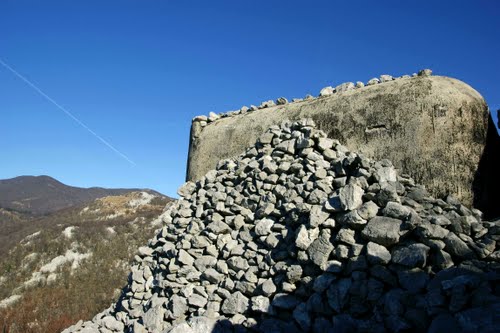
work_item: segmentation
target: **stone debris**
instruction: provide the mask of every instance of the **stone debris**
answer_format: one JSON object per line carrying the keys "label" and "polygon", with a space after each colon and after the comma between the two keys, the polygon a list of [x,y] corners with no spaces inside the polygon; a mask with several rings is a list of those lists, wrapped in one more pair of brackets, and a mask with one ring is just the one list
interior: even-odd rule
{"label": "stone debris", "polygon": [[222,161],[201,180],[181,186],[182,197],[163,214],[164,226],[139,254],[118,303],[87,322],[80,322],[64,332],[280,332],[440,332],[454,327],[455,331],[492,332],[498,329],[500,306],[500,248],[500,221],[492,222],[482,221],[478,211],[468,209],[451,197],[441,200],[429,196],[421,186],[398,174],[389,161],[373,161],[351,151],[314,128],[311,119],[271,127],[255,145],[235,159]]}

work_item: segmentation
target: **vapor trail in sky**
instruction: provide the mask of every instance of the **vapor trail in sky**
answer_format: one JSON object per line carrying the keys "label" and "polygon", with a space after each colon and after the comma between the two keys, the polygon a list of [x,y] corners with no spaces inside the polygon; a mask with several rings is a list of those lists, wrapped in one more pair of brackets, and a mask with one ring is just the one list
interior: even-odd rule
{"label": "vapor trail in sky", "polygon": [[89,132],[106,146],[128,162],[135,167],[136,163],[134,162],[123,153],[121,152],[85,124],[70,112],[50,97],[34,84],[7,64],[0,58],[0,64],[3,66],[31,87],[47,100],[50,102],[81,126]]}

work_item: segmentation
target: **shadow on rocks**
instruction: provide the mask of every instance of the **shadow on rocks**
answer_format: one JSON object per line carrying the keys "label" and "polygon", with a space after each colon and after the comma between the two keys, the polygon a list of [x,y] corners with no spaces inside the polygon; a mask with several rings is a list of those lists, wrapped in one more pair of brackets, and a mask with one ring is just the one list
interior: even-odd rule
{"label": "shadow on rocks", "polygon": [[473,183],[474,201],[474,206],[483,212],[485,219],[491,219],[500,218],[500,206],[498,203],[498,192],[500,188],[500,137],[490,114],[489,118],[486,145],[482,155],[479,164]]}

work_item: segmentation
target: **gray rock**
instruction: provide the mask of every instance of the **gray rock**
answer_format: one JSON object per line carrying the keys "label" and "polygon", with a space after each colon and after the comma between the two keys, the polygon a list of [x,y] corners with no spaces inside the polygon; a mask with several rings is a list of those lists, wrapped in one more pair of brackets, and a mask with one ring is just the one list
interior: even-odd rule
{"label": "gray rock", "polygon": [[266,218],[257,222],[255,226],[255,233],[259,236],[263,236],[267,235],[271,233],[271,229],[274,224],[274,221],[270,219]]}
{"label": "gray rock", "polygon": [[430,69],[423,69],[418,72],[418,76],[431,76],[432,74],[432,70]]}
{"label": "gray rock", "polygon": [[228,266],[235,271],[241,271],[239,270],[246,271],[249,267],[248,261],[245,258],[239,257],[234,256],[234,257],[229,258],[227,261]]}
{"label": "gray rock", "polygon": [[209,268],[203,271],[202,272],[202,277],[208,281],[216,284],[220,282],[223,278],[223,275],[218,272],[214,269],[213,268]]}
{"label": "gray rock", "polygon": [[241,314],[248,310],[249,304],[249,299],[242,294],[241,292],[237,291],[236,291],[222,303],[221,311],[225,314]]}
{"label": "gray rock", "polygon": [[275,285],[272,280],[273,279],[269,279],[265,281],[264,281],[261,287],[263,295],[266,296],[270,296],[275,293],[277,289]]}
{"label": "gray rock", "polygon": [[195,260],[189,253],[182,249],[180,250],[179,251],[178,260],[183,264],[189,266],[193,266]]}
{"label": "gray rock", "polygon": [[312,320],[307,310],[307,306],[305,303],[301,303],[294,309],[293,313],[293,317],[303,331],[307,331],[311,328]]}
{"label": "gray rock", "polygon": [[387,264],[389,263],[391,259],[391,255],[389,251],[383,246],[373,242],[368,242],[367,247],[366,245],[367,253],[367,258],[369,262],[373,265],[382,264]]}
{"label": "gray rock", "polygon": [[364,193],[363,189],[357,185],[353,185],[349,184],[342,188],[332,197],[325,203],[325,210],[332,212],[344,211],[348,211],[353,210],[359,207],[363,204],[362,197]]}
{"label": "gray rock", "polygon": [[383,82],[381,83],[386,82],[393,81],[393,77],[390,75],[383,74],[385,75],[381,75],[380,78],[380,82]]}
{"label": "gray rock", "polygon": [[300,302],[300,300],[293,295],[291,294],[280,293],[275,295],[271,304],[275,307],[277,308],[291,310],[289,309],[294,309]]}
{"label": "gray rock", "polygon": [[332,309],[341,314],[343,309],[347,303],[348,299],[348,293],[352,283],[349,278],[345,278],[335,282],[328,288],[327,293],[327,297],[328,303]]}
{"label": "gray rock", "polygon": [[334,88],[330,86],[326,87],[322,89],[321,90],[319,95],[320,97],[332,95],[334,92]]}
{"label": "gray rock", "polygon": [[366,85],[368,86],[375,85],[381,82],[380,81],[378,78],[373,78],[369,80]]}
{"label": "gray rock", "polygon": [[288,104],[288,100],[284,97],[281,97],[277,99],[276,104],[279,105],[283,105]]}
{"label": "gray rock", "polygon": [[362,236],[371,241],[384,246],[390,246],[398,242],[403,232],[401,230],[402,221],[400,220],[387,217],[380,217],[378,216],[371,219],[363,230],[362,232]]}
{"label": "gray rock", "polygon": [[473,251],[468,247],[466,243],[459,238],[455,233],[449,232],[447,236],[443,240],[446,245],[445,250],[447,252],[453,256],[463,259],[473,259],[476,257]]}
{"label": "gray rock", "polygon": [[331,243],[330,240],[331,235],[329,229],[323,229],[321,232],[319,237],[311,244],[307,250],[308,255],[311,260],[317,265],[321,267],[328,261],[328,258],[334,247]]}
{"label": "gray rock", "polygon": [[398,264],[409,267],[423,267],[426,265],[428,252],[429,252],[430,248],[424,244],[416,243],[408,246],[397,248],[392,251],[392,262]]}
{"label": "gray rock", "polygon": [[163,318],[165,313],[165,309],[161,306],[151,307],[147,312],[146,311],[142,318],[143,324],[149,331],[161,331],[163,327]]}
{"label": "gray rock", "polygon": [[295,244],[299,249],[307,250],[312,243],[318,238],[319,234],[319,228],[307,229],[306,225],[301,225],[298,229],[296,237]]}
{"label": "gray rock", "polygon": [[178,318],[182,316],[187,312],[188,308],[187,304],[187,300],[184,298],[174,294],[170,299],[168,307],[174,318]]}
{"label": "gray rock", "polygon": [[335,91],[340,92],[338,93],[344,92],[355,89],[355,87],[354,83],[350,82],[349,82],[338,85],[335,89]]}
{"label": "gray rock", "polygon": [[404,206],[399,203],[395,202],[388,202],[386,206],[382,211],[383,215],[394,218],[403,220],[407,218],[410,215],[411,211],[408,207]]}
{"label": "gray rock", "polygon": [[268,298],[264,296],[256,296],[251,298],[251,310],[254,311],[259,312],[266,313],[270,311],[270,302]]}

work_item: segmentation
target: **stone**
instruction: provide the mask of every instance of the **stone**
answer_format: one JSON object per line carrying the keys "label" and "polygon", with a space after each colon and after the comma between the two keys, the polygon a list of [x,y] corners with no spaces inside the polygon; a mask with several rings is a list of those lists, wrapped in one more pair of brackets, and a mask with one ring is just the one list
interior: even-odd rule
{"label": "stone", "polygon": [[340,93],[355,89],[355,87],[354,83],[350,82],[349,82],[338,85],[335,89],[335,91]]}
{"label": "stone", "polygon": [[376,84],[380,83],[380,80],[377,78],[373,78],[371,79],[367,82],[366,86],[376,85]]}
{"label": "stone", "polygon": [[163,318],[165,313],[165,309],[161,306],[151,307],[147,312],[146,311],[142,318],[143,324],[148,331],[161,331],[162,329]]}
{"label": "stone", "polygon": [[427,256],[430,248],[423,244],[417,243],[412,245],[397,248],[393,250],[391,254],[392,258],[392,262],[398,264],[409,267],[422,267],[426,266],[427,260]]}
{"label": "stone", "polygon": [[189,266],[193,266],[195,260],[189,253],[182,249],[179,252],[178,260],[183,264]]}
{"label": "stone", "polygon": [[329,229],[323,229],[321,232],[319,237],[311,244],[307,250],[308,256],[316,265],[321,267],[323,265],[328,261],[328,258],[334,247],[331,243],[330,240],[331,235]]}
{"label": "stone", "polygon": [[453,256],[458,258],[465,259],[473,259],[476,257],[473,251],[468,247],[466,243],[459,238],[455,233],[449,232],[447,236],[443,240],[446,246],[444,250]]}
{"label": "stone", "polygon": [[271,305],[277,308],[289,310],[294,308],[301,302],[295,296],[291,294],[279,293],[274,296]]}
{"label": "stone", "polygon": [[293,313],[293,317],[303,331],[307,331],[311,328],[312,320],[312,319],[307,310],[307,306],[305,303],[301,303],[294,309]]}
{"label": "stone", "polygon": [[256,296],[251,298],[251,310],[254,311],[259,312],[266,313],[270,311],[270,302],[268,298],[264,296]]}
{"label": "stone", "polygon": [[326,87],[322,89],[321,90],[319,94],[320,97],[332,95],[334,92],[334,88],[330,86]]}
{"label": "stone", "polygon": [[248,310],[249,304],[249,299],[242,294],[241,292],[237,291],[236,291],[222,303],[221,311],[225,314],[241,314]]}
{"label": "stone", "polygon": [[389,75],[383,74],[385,75],[381,75],[379,80],[380,80],[381,83],[392,81],[393,81],[393,77],[390,75]]}
{"label": "stone", "polygon": [[277,289],[275,285],[272,280],[273,279],[269,279],[265,281],[264,282],[262,285],[262,292],[264,296],[270,296],[275,293]]}
{"label": "stone", "polygon": [[383,215],[386,216],[398,219],[404,220],[410,215],[411,211],[408,207],[404,206],[397,202],[388,202],[386,206],[382,211]]}
{"label": "stone", "polygon": [[363,189],[357,185],[353,185],[349,184],[339,190],[337,194],[330,198],[325,204],[325,210],[330,212],[347,211],[353,210],[359,207],[363,204],[362,197],[364,193]]}
{"label": "stone", "polygon": [[428,69],[423,69],[418,72],[418,76],[422,76],[427,77],[432,75],[432,70]]}
{"label": "stone", "polygon": [[328,303],[332,309],[336,311],[337,313],[341,313],[343,309],[347,303],[348,297],[348,293],[352,283],[349,278],[345,278],[339,280],[335,282],[328,288],[327,293],[327,297]]}
{"label": "stone", "polygon": [[255,232],[258,236],[262,236],[267,235],[271,233],[271,229],[274,223],[274,221],[270,219],[266,218],[257,222],[255,226]]}
{"label": "stone", "polygon": [[387,248],[383,246],[373,242],[368,242],[366,247],[367,251],[367,258],[370,263],[370,264],[374,265],[381,264],[388,264],[391,260],[391,254],[387,249]]}
{"label": "stone", "polygon": [[249,267],[249,265],[246,259],[241,257],[235,257],[232,257],[227,260],[228,267],[236,271],[241,271],[239,270],[246,271]]}
{"label": "stone", "polygon": [[298,229],[296,237],[295,244],[299,249],[307,250],[312,243],[318,238],[319,234],[319,230],[318,228],[308,229],[305,225],[301,225]]}
{"label": "stone", "polygon": [[390,246],[398,242],[402,234],[401,229],[402,221],[394,218],[376,216],[370,220],[362,232],[362,236],[367,239],[378,244],[385,246]]}
{"label": "stone", "polygon": [[212,268],[211,268],[204,270],[202,273],[202,277],[208,281],[216,284],[220,282],[223,278],[223,275],[218,272],[214,269]]}
{"label": "stone", "polygon": [[277,99],[276,104],[279,105],[283,105],[288,104],[288,100],[286,98],[282,97],[281,97]]}

